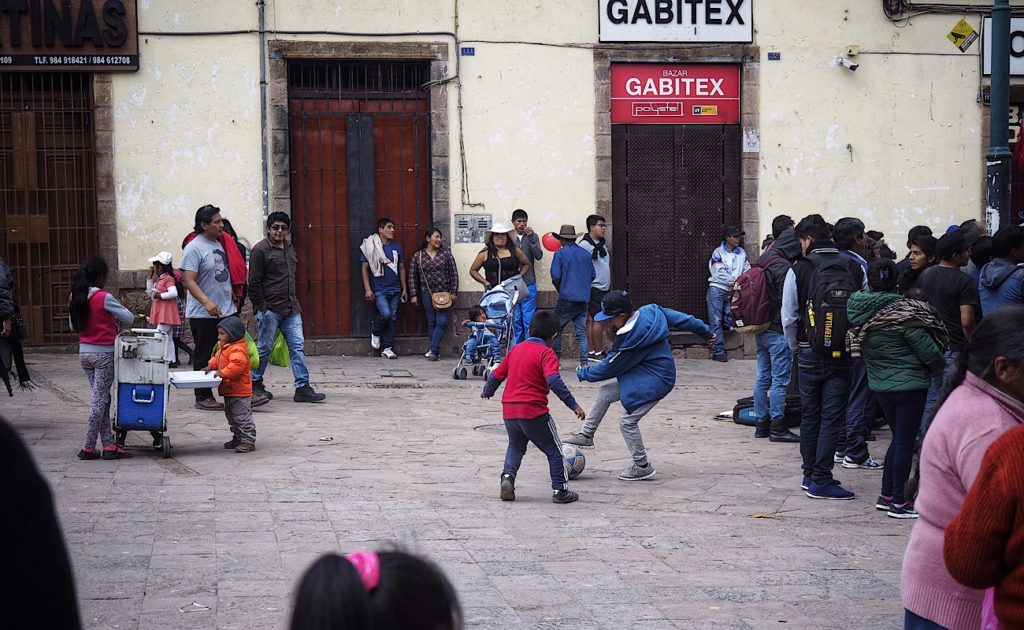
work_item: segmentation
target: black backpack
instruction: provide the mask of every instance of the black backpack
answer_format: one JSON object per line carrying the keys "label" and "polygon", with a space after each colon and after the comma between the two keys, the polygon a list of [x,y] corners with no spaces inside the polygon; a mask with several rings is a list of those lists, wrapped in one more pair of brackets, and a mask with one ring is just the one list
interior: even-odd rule
{"label": "black backpack", "polygon": [[847,302],[851,294],[861,289],[851,271],[851,260],[841,254],[827,257],[812,253],[807,258],[814,268],[814,273],[810,287],[810,293],[804,307],[803,318],[807,337],[812,349],[830,360],[844,360],[850,357],[846,344],[846,338],[849,327],[847,315]]}

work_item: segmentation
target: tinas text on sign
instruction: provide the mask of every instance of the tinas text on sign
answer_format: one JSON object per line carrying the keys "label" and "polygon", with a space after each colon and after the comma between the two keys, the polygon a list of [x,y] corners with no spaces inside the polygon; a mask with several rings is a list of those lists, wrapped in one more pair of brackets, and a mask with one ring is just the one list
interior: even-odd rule
{"label": "tinas text on sign", "polygon": [[752,43],[752,0],[599,0],[599,42],[729,42]]}
{"label": "tinas text on sign", "polygon": [[137,9],[135,0],[0,0],[0,71],[134,71],[138,69]]}

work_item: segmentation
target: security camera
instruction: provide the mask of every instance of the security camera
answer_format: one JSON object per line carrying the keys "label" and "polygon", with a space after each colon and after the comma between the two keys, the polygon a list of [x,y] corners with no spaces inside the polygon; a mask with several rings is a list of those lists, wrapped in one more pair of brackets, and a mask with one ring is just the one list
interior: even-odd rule
{"label": "security camera", "polygon": [[836,63],[852,71],[856,71],[860,65],[842,56],[836,57]]}

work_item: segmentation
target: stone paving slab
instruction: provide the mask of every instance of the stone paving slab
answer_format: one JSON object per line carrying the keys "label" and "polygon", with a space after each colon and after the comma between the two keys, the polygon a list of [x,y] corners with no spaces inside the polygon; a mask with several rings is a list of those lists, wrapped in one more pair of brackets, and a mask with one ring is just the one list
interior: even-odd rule
{"label": "stone paving slab", "polygon": [[[0,410],[24,437],[53,488],[76,573],[84,621],[88,628],[285,628],[296,578],[321,553],[400,544],[438,561],[458,588],[468,628],[891,628],[900,627],[899,571],[910,523],[889,519],[872,507],[882,479],[879,472],[837,469],[836,476],[859,496],[852,502],[812,501],[803,495],[797,446],[752,439],[752,429],[712,418],[749,392],[755,371],[754,361],[679,360],[679,386],[641,424],[657,477],[628,484],[614,477],[630,461],[613,417],[603,424],[583,475],[572,484],[582,500],[567,507],[551,504],[545,457],[532,449],[523,461],[514,504],[497,499],[497,482],[506,445],[499,401],[479,399],[482,380],[453,381],[452,361],[432,363],[419,356],[396,360],[320,356],[310,358],[314,386],[329,396],[325,405],[291,403],[290,372],[273,367],[265,381],[278,398],[255,411],[258,450],[243,456],[220,447],[229,436],[223,414],[194,410],[192,392],[172,389],[168,420],[173,458],[165,460],[147,448],[148,434],[130,433],[133,460],[83,462],[76,459],[88,411],[86,381],[73,356],[32,353],[28,361],[42,388],[3,400]],[[551,410],[563,434],[576,430],[579,422],[553,397]],[[571,369],[562,374],[583,405],[593,399],[597,385],[576,383]],[[890,436],[881,431],[870,449],[881,460]],[[210,610],[178,612],[195,601]]]}

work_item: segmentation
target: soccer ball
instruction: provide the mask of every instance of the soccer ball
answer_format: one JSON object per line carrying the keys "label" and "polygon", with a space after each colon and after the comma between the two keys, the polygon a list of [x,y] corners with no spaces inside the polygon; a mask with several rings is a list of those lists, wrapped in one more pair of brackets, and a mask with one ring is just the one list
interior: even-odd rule
{"label": "soccer ball", "polygon": [[583,452],[575,446],[571,444],[562,444],[562,452],[569,479],[575,479],[584,471],[586,460]]}

